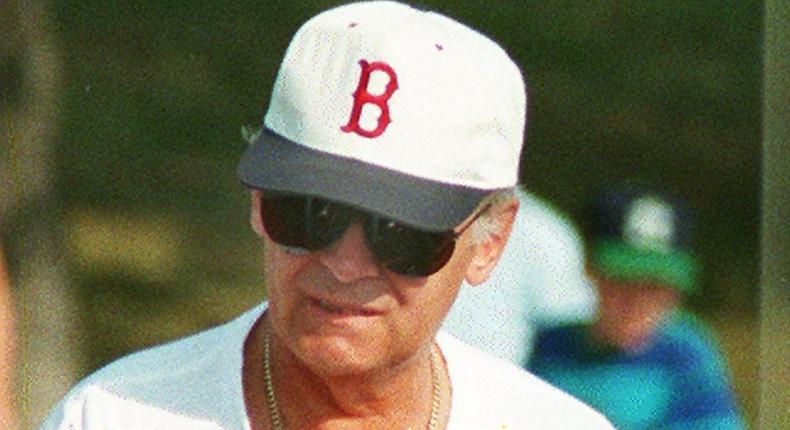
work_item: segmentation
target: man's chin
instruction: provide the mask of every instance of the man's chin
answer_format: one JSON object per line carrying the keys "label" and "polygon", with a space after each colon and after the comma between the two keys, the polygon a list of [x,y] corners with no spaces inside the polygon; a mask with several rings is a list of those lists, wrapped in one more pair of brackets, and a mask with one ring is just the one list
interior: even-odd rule
{"label": "man's chin", "polygon": [[313,372],[322,377],[330,377],[335,378],[359,375],[369,373],[380,367],[383,360],[379,353],[370,349],[370,343],[360,345],[345,338],[334,336],[313,336],[299,342],[299,350],[297,355],[304,365],[310,368]]}

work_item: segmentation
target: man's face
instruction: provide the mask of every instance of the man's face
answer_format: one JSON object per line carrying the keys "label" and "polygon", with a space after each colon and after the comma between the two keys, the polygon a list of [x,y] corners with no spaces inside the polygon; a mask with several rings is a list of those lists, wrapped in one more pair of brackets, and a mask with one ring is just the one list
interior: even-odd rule
{"label": "man's face", "polygon": [[618,282],[599,277],[595,277],[599,295],[599,312],[598,319],[593,329],[598,338],[608,344],[627,351],[637,351],[646,346],[666,315],[676,307],[679,301],[679,294],[674,290],[668,287],[646,283],[630,283]]}
{"label": "man's face", "polygon": [[[458,240],[455,252],[445,267],[429,277],[410,277],[396,274],[380,266],[365,244],[363,229],[359,224],[353,224],[338,241],[321,251],[295,254],[272,242],[261,228],[255,228],[264,240],[264,268],[268,292],[270,321],[275,334],[304,365],[319,374],[340,376],[390,368],[407,361],[421,350],[426,351],[434,335],[452,304],[473,257],[480,247],[473,244],[471,231],[467,230]],[[253,196],[253,225],[260,207]],[[258,213],[264,224],[267,215]]]}

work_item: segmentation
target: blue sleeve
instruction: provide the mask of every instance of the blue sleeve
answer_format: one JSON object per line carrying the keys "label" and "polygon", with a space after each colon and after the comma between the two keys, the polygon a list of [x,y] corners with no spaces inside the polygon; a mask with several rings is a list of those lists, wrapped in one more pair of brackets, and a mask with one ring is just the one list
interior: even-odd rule
{"label": "blue sleeve", "polygon": [[747,428],[738,409],[732,389],[726,364],[718,349],[715,339],[702,323],[690,315],[680,316],[680,320],[673,330],[671,337],[676,354],[674,359],[676,388],[668,409],[665,424],[661,426],[661,430],[704,430],[708,429],[725,430],[738,430]]}

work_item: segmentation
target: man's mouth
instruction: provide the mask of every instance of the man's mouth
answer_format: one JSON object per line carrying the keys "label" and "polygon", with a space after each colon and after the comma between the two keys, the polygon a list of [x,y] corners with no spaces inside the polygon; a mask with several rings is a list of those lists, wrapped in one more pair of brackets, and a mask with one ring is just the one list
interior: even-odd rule
{"label": "man's mouth", "polygon": [[340,304],[336,303],[332,303],[326,300],[313,298],[311,301],[315,306],[328,313],[340,316],[373,316],[378,315],[381,313],[379,312],[358,306]]}

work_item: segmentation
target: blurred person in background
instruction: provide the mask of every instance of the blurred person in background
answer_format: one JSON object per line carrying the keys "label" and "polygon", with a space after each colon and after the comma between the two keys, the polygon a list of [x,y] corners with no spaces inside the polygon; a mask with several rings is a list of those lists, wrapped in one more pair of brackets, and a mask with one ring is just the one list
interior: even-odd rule
{"label": "blurred person in background", "polygon": [[81,381],[53,411],[42,428],[54,430],[193,429],[219,430],[354,429],[612,429],[599,413],[520,368],[459,341],[440,329],[464,279],[472,285],[486,281],[505,247],[519,203],[513,195],[525,130],[526,96],[522,73],[501,47],[483,35],[447,17],[394,2],[367,2],[346,4],[313,17],[296,32],[283,59],[260,135],[241,158],[237,172],[242,183],[251,189],[250,223],[261,242],[267,300],[227,324],[120,359]]}
{"label": "blurred person in background", "polygon": [[712,334],[699,319],[681,307],[684,296],[697,290],[698,265],[691,248],[691,218],[683,201],[670,194],[647,187],[625,184],[604,190],[588,207],[591,244],[589,267],[599,295],[599,312],[594,323],[547,330],[539,334],[531,367],[535,373],[600,410],[621,430],[651,429],[704,430],[743,429],[745,425],[738,410],[730,384],[728,368]]}
{"label": "blurred person in background", "polygon": [[6,268],[2,242],[0,242],[0,429],[15,429],[17,424],[14,396],[15,377],[15,362],[16,342],[14,336],[14,311],[12,299],[12,294],[9,275]]}
{"label": "blurred person in background", "polygon": [[575,226],[568,217],[548,202],[532,193],[519,188],[516,192],[520,204],[507,246],[488,281],[476,286],[464,284],[443,325],[444,329],[465,342],[472,344],[523,367],[528,365],[537,329],[588,321],[595,315],[596,295],[586,272],[583,243]]}

